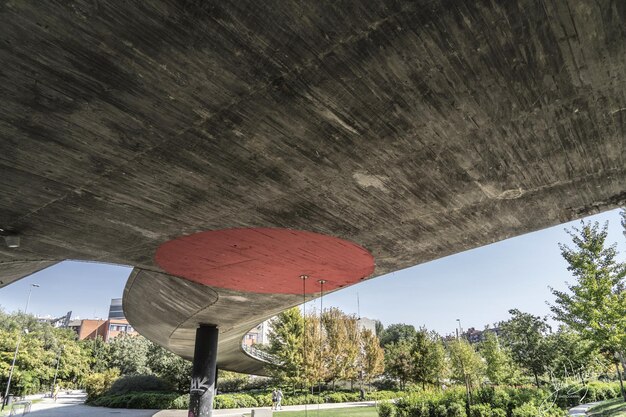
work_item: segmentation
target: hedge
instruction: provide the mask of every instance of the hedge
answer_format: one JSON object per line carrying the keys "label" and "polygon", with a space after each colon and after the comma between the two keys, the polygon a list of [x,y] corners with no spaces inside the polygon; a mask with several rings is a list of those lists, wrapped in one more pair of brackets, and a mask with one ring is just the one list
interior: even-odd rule
{"label": "hedge", "polygon": [[[147,392],[109,393],[89,401],[91,405],[115,408],[161,409],[188,409],[189,399],[189,394],[182,395],[170,392]],[[214,397],[214,409],[267,407],[272,405],[271,393],[257,393],[251,394],[235,393],[233,394],[220,394]],[[358,401],[360,394],[347,392],[322,393],[322,396],[307,394],[292,396],[288,395],[283,400],[282,405],[316,404],[327,402],[345,402]],[[366,393],[367,400],[398,398],[405,394],[388,391]]]}
{"label": "hedge", "polygon": [[577,384],[566,386],[556,386],[552,388],[540,389],[533,387],[487,387],[476,390],[472,396],[472,402],[468,416],[465,404],[466,395],[462,387],[454,387],[444,391],[423,391],[415,392],[397,400],[395,405],[385,405],[379,408],[379,417],[534,417],[562,417],[566,415],[564,410],[575,406],[583,402],[590,402],[619,397],[620,391],[618,383],[593,382],[585,385]]}

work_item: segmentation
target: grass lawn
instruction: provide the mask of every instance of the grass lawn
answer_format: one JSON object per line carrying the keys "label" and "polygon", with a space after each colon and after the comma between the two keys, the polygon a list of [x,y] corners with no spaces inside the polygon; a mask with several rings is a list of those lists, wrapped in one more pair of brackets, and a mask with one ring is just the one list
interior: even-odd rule
{"label": "grass lawn", "polygon": [[593,407],[589,410],[587,415],[591,417],[626,417],[626,404],[621,397],[619,398],[605,401],[598,405]]}
{"label": "grass lawn", "polygon": [[[376,407],[369,406],[363,407],[355,407],[319,410],[319,415],[316,405],[310,405],[306,416],[311,417],[341,417],[345,416],[352,417],[376,417],[378,416]],[[274,416],[279,417],[305,417],[305,411],[280,411],[274,412]],[[249,414],[245,414],[245,416],[249,416]]]}

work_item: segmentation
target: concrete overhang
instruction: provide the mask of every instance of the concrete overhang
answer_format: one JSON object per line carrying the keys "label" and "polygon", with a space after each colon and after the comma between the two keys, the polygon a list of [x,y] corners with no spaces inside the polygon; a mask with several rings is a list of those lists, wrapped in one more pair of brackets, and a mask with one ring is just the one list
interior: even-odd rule
{"label": "concrete overhang", "polygon": [[622,205],[626,202],[625,124],[626,120],[626,5],[620,2],[446,1],[308,2],[199,1],[101,2],[75,0],[66,2],[2,2],[0,15],[0,228],[20,234],[20,248],[0,247],[0,287],[67,258],[135,266],[124,293],[127,319],[143,334],[186,358],[193,354],[193,330],[200,322],[220,325],[219,367],[260,374],[261,366],[241,351],[241,336],[256,323],[302,301],[302,295],[258,293],[201,284],[169,274],[154,259],[159,247],[184,235],[235,228],[280,228],[312,232],[352,242],[372,253],[376,266],[369,278]]}

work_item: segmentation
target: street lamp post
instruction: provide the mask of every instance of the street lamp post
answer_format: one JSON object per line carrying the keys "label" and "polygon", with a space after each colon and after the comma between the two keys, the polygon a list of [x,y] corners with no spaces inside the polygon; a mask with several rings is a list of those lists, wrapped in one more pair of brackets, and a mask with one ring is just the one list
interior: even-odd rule
{"label": "street lamp post", "polygon": [[[10,369],[4,398],[2,402],[2,406],[0,407],[0,411],[3,411],[6,404],[8,400],[8,396],[13,372],[21,341],[22,331],[19,331],[18,338],[14,355]],[[31,284],[29,291],[25,309],[23,314],[26,315],[28,308],[31,295],[32,289],[40,286],[37,284]],[[23,330],[27,333],[27,328]]]}
{"label": "street lamp post", "polygon": [[64,349],[64,345],[62,345],[61,348],[58,353],[56,363],[56,367],[55,371],[54,378],[51,390],[51,398],[54,398],[54,391],[56,386],[56,382],[61,358],[61,355]]}

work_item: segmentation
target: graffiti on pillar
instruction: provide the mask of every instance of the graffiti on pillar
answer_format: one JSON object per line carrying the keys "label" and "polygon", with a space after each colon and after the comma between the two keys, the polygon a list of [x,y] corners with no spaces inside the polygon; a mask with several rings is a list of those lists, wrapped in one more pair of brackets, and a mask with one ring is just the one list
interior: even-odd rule
{"label": "graffiti on pillar", "polygon": [[213,389],[212,384],[209,383],[209,378],[205,377],[202,379],[198,377],[192,379],[191,384],[190,395],[196,395],[203,396],[209,391]]}
{"label": "graffiti on pillar", "polygon": [[194,412],[190,410],[188,413],[188,417],[195,417],[195,416]]}

